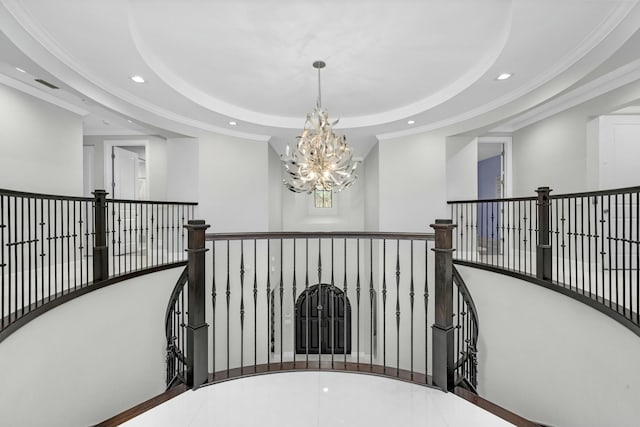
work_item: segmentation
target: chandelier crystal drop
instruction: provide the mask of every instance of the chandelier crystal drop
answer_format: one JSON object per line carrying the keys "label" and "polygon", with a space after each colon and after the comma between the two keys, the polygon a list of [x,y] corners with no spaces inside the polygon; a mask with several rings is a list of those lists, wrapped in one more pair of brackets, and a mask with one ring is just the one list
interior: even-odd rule
{"label": "chandelier crystal drop", "polygon": [[299,193],[312,193],[316,190],[338,192],[350,186],[358,176],[354,174],[359,162],[353,160],[351,148],[347,144],[345,135],[337,136],[332,128],[339,121],[329,122],[328,114],[322,107],[321,100],[320,71],[326,64],[322,61],[315,61],[312,66],[318,70],[318,97],[315,108],[312,113],[308,114],[302,134],[298,138],[297,146],[292,151],[288,145],[285,152],[281,157],[284,173],[284,185],[291,191]]}

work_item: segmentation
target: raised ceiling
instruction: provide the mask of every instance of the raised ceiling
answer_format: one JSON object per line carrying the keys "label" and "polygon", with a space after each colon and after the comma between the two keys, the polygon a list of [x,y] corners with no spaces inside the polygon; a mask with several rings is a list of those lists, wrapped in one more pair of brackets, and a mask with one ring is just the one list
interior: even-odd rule
{"label": "raised ceiling", "polygon": [[[339,131],[362,143],[361,152],[379,137],[408,134],[468,122],[480,127],[527,110],[560,93],[601,65],[640,27],[640,11],[636,1],[620,0],[370,0],[261,0],[186,1],[164,0],[61,0],[0,0],[0,28],[18,49],[70,91],[137,122],[179,134],[194,135],[206,130],[255,139],[287,142],[298,133],[317,96],[316,71],[310,66],[316,58],[328,62],[322,73],[323,103],[333,118],[340,118]],[[129,79],[134,75],[144,76],[146,83],[137,85]],[[507,71],[514,77],[500,82],[495,77]]]}

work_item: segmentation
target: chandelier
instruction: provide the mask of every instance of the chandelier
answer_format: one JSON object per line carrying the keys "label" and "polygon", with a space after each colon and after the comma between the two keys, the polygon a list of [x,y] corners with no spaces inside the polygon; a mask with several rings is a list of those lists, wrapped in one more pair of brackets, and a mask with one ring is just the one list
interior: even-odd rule
{"label": "chandelier", "polygon": [[285,186],[291,191],[299,193],[310,193],[319,190],[338,192],[350,186],[356,179],[355,171],[358,163],[352,159],[352,152],[346,143],[346,136],[336,136],[332,128],[339,121],[329,122],[328,113],[322,108],[321,99],[320,71],[326,64],[322,61],[315,61],[312,66],[318,70],[318,96],[315,109],[307,116],[302,135],[298,136],[297,146],[292,150],[287,145],[285,153],[281,158],[285,174],[283,181]]}

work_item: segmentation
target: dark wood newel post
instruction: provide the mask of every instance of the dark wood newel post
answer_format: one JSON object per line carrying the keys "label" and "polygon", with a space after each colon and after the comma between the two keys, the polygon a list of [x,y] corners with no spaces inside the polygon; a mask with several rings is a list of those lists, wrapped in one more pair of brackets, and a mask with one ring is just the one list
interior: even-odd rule
{"label": "dark wood newel post", "polygon": [[454,387],[454,353],[453,302],[453,272],[452,255],[454,250],[452,246],[452,237],[455,226],[450,219],[438,220],[430,226],[435,230],[435,276],[435,322],[432,328],[433,337],[432,350],[432,358],[433,362],[432,373],[433,383],[445,391],[451,391]]}
{"label": "dark wood newel post", "polygon": [[108,279],[109,275],[108,254],[108,248],[106,242],[106,222],[107,218],[106,197],[108,193],[104,190],[96,190],[92,193],[94,196],[94,231],[95,235],[94,239],[93,256],[93,282],[96,283]]}
{"label": "dark wood newel post", "polygon": [[549,196],[551,189],[548,187],[539,187],[536,191],[538,194],[537,204],[538,216],[538,243],[536,249],[536,277],[543,280],[552,281],[552,248],[550,242],[550,226],[549,222],[550,214],[550,201]]}
{"label": "dark wood newel post", "polygon": [[188,363],[186,381],[188,387],[195,389],[207,382],[208,376],[208,325],[205,321],[205,251],[205,231],[209,226],[202,220],[190,220],[185,227],[188,231],[188,314],[187,337],[187,359]]}

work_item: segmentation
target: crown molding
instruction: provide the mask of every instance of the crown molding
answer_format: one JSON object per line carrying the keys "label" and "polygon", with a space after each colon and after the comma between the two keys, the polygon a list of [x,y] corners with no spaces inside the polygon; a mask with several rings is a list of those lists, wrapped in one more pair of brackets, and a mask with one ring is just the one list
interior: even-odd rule
{"label": "crown molding", "polygon": [[596,79],[572,90],[550,101],[540,105],[490,130],[490,132],[500,132],[511,133],[537,122],[567,110],[573,107],[596,98],[609,92],[640,79],[640,58]]}

